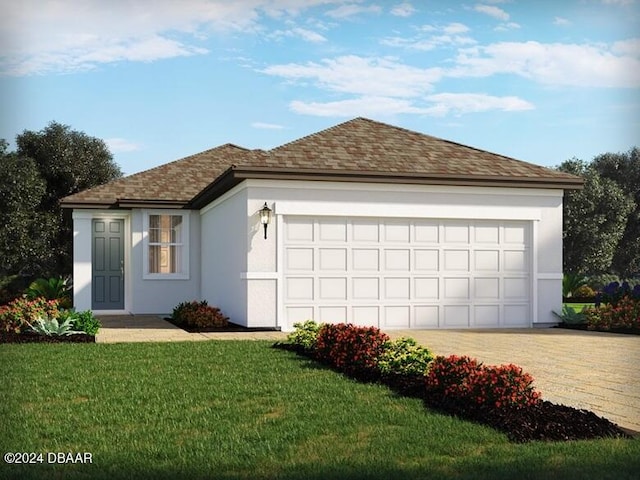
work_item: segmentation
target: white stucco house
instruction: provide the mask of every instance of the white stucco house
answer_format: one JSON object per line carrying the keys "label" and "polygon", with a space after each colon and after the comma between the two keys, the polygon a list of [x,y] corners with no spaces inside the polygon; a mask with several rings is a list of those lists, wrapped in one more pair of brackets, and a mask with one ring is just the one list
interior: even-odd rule
{"label": "white stucco house", "polygon": [[[66,197],[61,206],[73,210],[74,238],[74,303],[77,310],[91,309],[98,313],[167,314],[182,300],[205,300],[218,307],[237,325],[291,329],[294,322],[310,319],[325,322],[346,322],[390,328],[490,328],[548,326],[557,323],[551,310],[561,310],[562,254],[562,206],[564,189],[581,188],[582,180],[572,175],[363,118],[357,118],[268,151],[250,150],[228,144]],[[273,211],[265,234],[260,212],[265,204]]]}

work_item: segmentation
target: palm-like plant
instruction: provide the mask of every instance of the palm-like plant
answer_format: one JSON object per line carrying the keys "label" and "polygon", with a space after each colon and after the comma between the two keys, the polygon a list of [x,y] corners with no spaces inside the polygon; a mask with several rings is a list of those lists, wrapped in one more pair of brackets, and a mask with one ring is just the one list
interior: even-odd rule
{"label": "palm-like plant", "polygon": [[61,306],[66,307],[71,306],[72,281],[69,277],[46,278],[39,278],[32,282],[26,290],[25,293],[26,297],[30,299],[35,299],[41,297],[50,300],[59,300]]}
{"label": "palm-like plant", "polygon": [[587,284],[587,278],[583,275],[575,273],[565,273],[563,276],[562,287],[563,297],[567,298],[572,296],[575,291],[580,287]]}

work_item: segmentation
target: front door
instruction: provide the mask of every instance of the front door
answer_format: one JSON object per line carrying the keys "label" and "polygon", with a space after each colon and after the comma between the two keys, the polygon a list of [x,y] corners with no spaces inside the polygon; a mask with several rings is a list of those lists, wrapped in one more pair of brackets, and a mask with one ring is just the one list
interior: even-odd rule
{"label": "front door", "polygon": [[92,310],[124,310],[124,219],[93,219],[92,224]]}

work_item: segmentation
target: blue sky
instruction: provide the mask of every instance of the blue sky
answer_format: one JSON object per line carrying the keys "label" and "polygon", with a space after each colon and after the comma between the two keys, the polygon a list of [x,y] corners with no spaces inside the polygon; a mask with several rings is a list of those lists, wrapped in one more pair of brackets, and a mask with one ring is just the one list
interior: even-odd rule
{"label": "blue sky", "polygon": [[625,151],[640,144],[640,0],[487,0],[483,1],[253,0],[140,0],[132,2],[121,0],[0,0],[0,135],[14,147],[15,136],[25,130],[41,130],[52,120],[105,140],[126,175],[229,142],[250,148],[271,148],[360,115],[541,165],[554,166],[574,156],[588,161],[600,153]]}

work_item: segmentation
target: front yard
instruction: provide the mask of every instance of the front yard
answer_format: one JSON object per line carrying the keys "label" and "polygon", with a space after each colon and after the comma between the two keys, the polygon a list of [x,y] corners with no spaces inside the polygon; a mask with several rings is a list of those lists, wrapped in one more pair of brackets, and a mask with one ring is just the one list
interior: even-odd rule
{"label": "front yard", "polygon": [[[270,341],[211,341],[207,342],[148,344],[116,344],[0,345],[0,359],[5,368],[0,396],[1,440],[2,452],[44,452],[43,464],[0,466],[0,478],[151,478],[288,479],[365,478],[369,479],[454,478],[461,479],[636,478],[640,467],[640,440],[617,439],[573,442],[513,444],[497,431],[426,410],[420,400],[397,397],[384,386],[358,383],[292,353],[271,348]],[[46,452],[91,452],[93,464],[47,464]]]}

